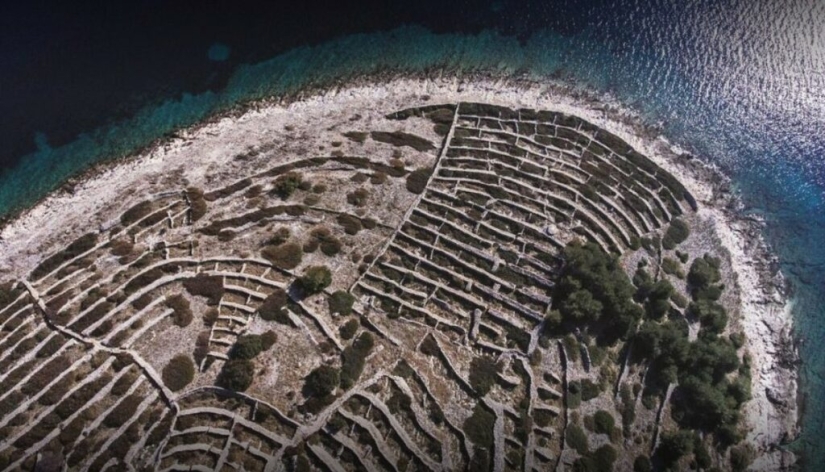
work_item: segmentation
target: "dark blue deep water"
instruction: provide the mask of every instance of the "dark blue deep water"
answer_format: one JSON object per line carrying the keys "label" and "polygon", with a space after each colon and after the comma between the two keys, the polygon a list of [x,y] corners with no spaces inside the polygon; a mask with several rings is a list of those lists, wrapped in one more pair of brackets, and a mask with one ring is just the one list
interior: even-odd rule
{"label": "dark blue deep water", "polygon": [[661,125],[668,138],[728,171],[749,212],[767,220],[766,237],[780,257],[783,270],[793,284],[795,324],[801,341],[803,389],[806,395],[803,436],[790,447],[804,454],[807,471],[825,470],[825,350],[819,348],[825,340],[825,64],[825,2],[814,0],[629,0],[624,2],[486,1],[344,2],[300,2],[294,5],[238,0],[217,8],[193,1],[167,2],[156,0],[89,7],[76,2],[7,4],[0,11],[0,216],[27,206],[88,165],[130,152],[174,130],[246,100],[293,92],[307,85],[389,69],[414,72],[441,68],[460,75],[479,69],[530,75],[539,80],[564,80],[611,96],[640,113],[648,123]]}

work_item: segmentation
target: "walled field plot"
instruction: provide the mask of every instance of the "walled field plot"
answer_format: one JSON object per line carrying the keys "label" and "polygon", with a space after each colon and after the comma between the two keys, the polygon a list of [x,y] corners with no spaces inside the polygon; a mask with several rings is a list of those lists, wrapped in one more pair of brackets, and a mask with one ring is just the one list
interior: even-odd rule
{"label": "walled field plot", "polygon": [[[628,366],[629,342],[598,348],[585,333],[564,340],[547,335],[569,243],[584,240],[610,256],[628,257],[663,234],[677,217],[689,219],[697,204],[677,180],[615,136],[568,114],[470,103],[432,105],[399,111],[364,126],[357,116],[312,138],[307,128],[301,136],[308,142],[300,152],[280,154],[276,145],[233,158],[272,163],[202,189],[185,185],[138,200],[109,226],[88,233],[47,258],[26,278],[0,287],[0,469],[15,470],[59,462],[67,470],[229,470],[425,471],[429,470],[562,471],[587,454],[571,445],[570,431],[602,408],[621,418],[623,405],[639,403],[647,365]],[[651,452],[663,415],[641,413],[635,426],[590,435],[593,446],[612,444]],[[648,258],[658,265],[663,254],[654,250]],[[671,261],[672,278],[682,268]]]}

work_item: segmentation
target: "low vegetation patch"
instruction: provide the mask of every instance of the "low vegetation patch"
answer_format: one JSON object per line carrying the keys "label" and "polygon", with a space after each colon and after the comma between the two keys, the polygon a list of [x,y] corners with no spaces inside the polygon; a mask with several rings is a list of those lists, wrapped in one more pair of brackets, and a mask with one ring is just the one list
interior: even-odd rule
{"label": "low vegetation patch", "polygon": [[365,359],[370,353],[374,345],[374,339],[371,333],[364,332],[349,345],[345,348],[342,354],[342,364],[340,378],[341,387],[345,389],[349,389],[356,383],[362,372],[365,364]]}
{"label": "low vegetation patch", "polygon": [[269,321],[275,321],[282,324],[291,324],[287,311],[286,313],[286,307],[289,300],[288,294],[285,290],[278,288],[273,291],[263,302],[259,309],[259,313],[262,319]]}
{"label": "low vegetation patch", "polygon": [[372,131],[370,134],[373,140],[389,144],[398,147],[407,146],[421,152],[427,152],[435,149],[435,147],[430,141],[419,136],[398,131],[394,132]]}
{"label": "low vegetation patch", "polygon": [[189,301],[179,293],[166,298],[165,305],[174,310],[172,317],[173,321],[177,326],[184,327],[188,326],[193,321],[193,314],[191,310]]}
{"label": "low vegetation patch", "polygon": [[250,360],[242,359],[229,359],[224,365],[217,379],[218,385],[224,388],[235,391],[245,391],[251,384],[254,379],[254,374],[255,370],[254,365]]}
{"label": "low vegetation patch", "polygon": [[218,305],[224,293],[223,281],[221,277],[199,274],[194,277],[184,281],[183,285],[187,292],[194,296],[200,296],[207,298],[207,304],[213,306]]}
{"label": "low vegetation patch", "polygon": [[288,242],[275,246],[266,246],[261,251],[261,255],[266,259],[272,263],[275,267],[286,270],[290,270],[296,267],[301,263],[303,256],[303,250],[300,245],[292,242]]}

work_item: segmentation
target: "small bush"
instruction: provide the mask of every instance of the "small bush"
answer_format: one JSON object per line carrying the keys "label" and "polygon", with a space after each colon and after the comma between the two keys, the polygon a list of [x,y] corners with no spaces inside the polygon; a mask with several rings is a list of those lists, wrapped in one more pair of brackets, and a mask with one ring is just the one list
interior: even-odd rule
{"label": "small bush", "polygon": [[195,368],[194,363],[189,356],[181,354],[174,357],[163,367],[162,374],[162,378],[165,385],[172,391],[180,391],[194,380]]}
{"label": "small bush", "polygon": [[352,313],[352,307],[355,300],[355,297],[349,293],[343,290],[338,290],[329,297],[328,302],[330,313],[339,314],[343,316],[347,316]]}
{"label": "small bush", "polygon": [[423,193],[429,180],[432,170],[429,168],[421,168],[412,172],[407,176],[406,185],[407,190],[415,194],[419,194]]}
{"label": "small bush", "polygon": [[370,195],[369,191],[363,188],[359,188],[347,194],[346,198],[348,203],[354,206],[361,207],[365,206],[367,203]]}
{"label": "small bush", "polygon": [[247,360],[255,358],[263,349],[261,337],[257,335],[242,335],[237,338],[235,343],[232,347],[229,353],[230,358],[234,359]]}
{"label": "small bush", "polygon": [[269,321],[275,321],[284,324],[290,324],[289,316],[286,312],[286,307],[289,299],[287,293],[282,289],[278,288],[265,299],[258,312],[262,319]]}
{"label": "small bush", "polygon": [[299,282],[304,294],[309,295],[315,294],[322,291],[331,284],[332,279],[330,270],[325,266],[312,266],[305,271],[303,275],[299,278]]}
{"label": "small bush", "polygon": [[345,214],[341,214],[337,219],[338,224],[342,226],[346,234],[353,235],[357,234],[362,228],[362,224],[360,219],[351,215]]}
{"label": "small bush", "polygon": [[217,384],[224,388],[235,391],[245,391],[251,384],[254,378],[254,365],[251,361],[243,359],[229,359],[224,365],[217,379]]}
{"label": "small bush", "polygon": [[334,237],[329,229],[325,227],[315,227],[310,233],[310,238],[304,248],[309,252],[313,252],[315,247],[320,247],[322,252],[326,255],[331,257],[339,253],[343,244],[341,242],[338,238]]}
{"label": "small bush", "polygon": [[219,317],[219,312],[217,308],[212,307],[212,308],[207,309],[203,316],[203,322],[205,326],[213,326]]}
{"label": "small bush", "polygon": [[595,466],[595,470],[601,472],[609,472],[613,470],[613,465],[618,456],[617,450],[609,445],[604,445],[600,447],[593,453],[592,458]]}
{"label": "small bush", "polygon": [[217,305],[222,297],[224,293],[223,281],[221,277],[217,276],[211,276],[203,274],[198,275],[183,282],[183,285],[187,292],[194,296],[201,296],[207,298],[207,305]]}
{"label": "small bush", "polygon": [[177,326],[184,327],[188,326],[192,322],[193,314],[191,310],[189,301],[180,294],[176,294],[167,298],[165,302],[166,306],[174,310],[172,315],[173,321]]}
{"label": "small bush", "polygon": [[671,250],[686,240],[690,233],[688,225],[681,219],[677,218],[672,221],[662,240],[662,245],[664,249]]}
{"label": "small bush", "polygon": [[473,358],[471,364],[469,381],[473,388],[477,393],[480,398],[486,395],[495,384],[497,380],[500,368],[492,358],[485,356]]}
{"label": "small bush", "polygon": [[594,415],[594,430],[596,433],[609,435],[613,430],[615,426],[615,421],[612,415],[608,412],[604,410],[598,410]]}
{"label": "small bush", "polygon": [[303,253],[302,247],[295,243],[286,243],[276,246],[267,246],[263,248],[261,252],[262,256],[273,264],[273,266],[286,270],[291,270],[298,266],[302,261]]}
{"label": "small bush", "polygon": [[598,397],[601,392],[598,385],[589,379],[583,379],[581,382],[581,397],[582,401],[588,401]]}
{"label": "small bush", "polygon": [[351,319],[344,324],[339,330],[339,334],[343,340],[347,340],[351,339],[356,333],[360,325],[358,321],[354,319]]}
{"label": "small bush", "polygon": [[278,177],[274,180],[272,189],[271,189],[270,193],[279,197],[285,200],[289,198],[296,190],[298,190],[303,180],[302,174],[295,172],[289,172]]}
{"label": "small bush", "polygon": [[568,446],[572,447],[574,449],[580,454],[584,455],[589,452],[589,442],[586,434],[581,427],[575,424],[572,424],[568,426],[565,439]]}

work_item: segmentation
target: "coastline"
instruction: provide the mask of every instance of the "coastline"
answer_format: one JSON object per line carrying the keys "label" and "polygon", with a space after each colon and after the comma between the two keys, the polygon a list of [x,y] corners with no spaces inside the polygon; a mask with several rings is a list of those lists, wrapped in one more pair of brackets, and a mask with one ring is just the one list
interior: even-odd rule
{"label": "coastline", "polygon": [[[752,357],[753,397],[746,407],[749,430],[748,439],[759,448],[759,459],[753,466],[758,470],[780,470],[795,462],[793,454],[776,447],[799,430],[796,356],[791,331],[790,307],[785,281],[761,234],[762,222],[742,214],[739,199],[728,190],[728,180],[718,169],[692,158],[660,136],[656,128],[642,124],[637,114],[611,103],[610,97],[599,97],[560,83],[540,84],[527,78],[506,78],[503,74],[479,73],[458,79],[435,77],[443,74],[425,73],[420,76],[389,72],[311,88],[291,95],[252,101],[219,113],[193,126],[156,141],[136,153],[98,164],[70,180],[32,206],[0,223],[0,249],[4,267],[11,267],[1,277],[21,277],[42,258],[43,248],[30,246],[35,241],[48,247],[67,242],[89,230],[88,215],[97,208],[106,208],[95,215],[98,226],[113,218],[119,208],[116,197],[129,183],[151,174],[163,175],[181,162],[176,160],[187,147],[200,145],[208,147],[215,134],[220,135],[238,124],[270,119],[276,125],[288,115],[319,112],[321,108],[346,109],[356,103],[366,108],[375,102],[404,105],[399,108],[429,103],[464,101],[483,101],[494,104],[550,109],[577,115],[616,134],[677,177],[702,205],[698,216],[712,223],[723,247],[729,252],[732,269],[736,273],[740,298],[738,310],[748,339],[746,346]],[[214,155],[189,170],[196,178],[208,164],[232,156]],[[14,265],[7,262],[19,257]]]}

